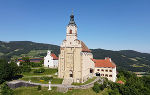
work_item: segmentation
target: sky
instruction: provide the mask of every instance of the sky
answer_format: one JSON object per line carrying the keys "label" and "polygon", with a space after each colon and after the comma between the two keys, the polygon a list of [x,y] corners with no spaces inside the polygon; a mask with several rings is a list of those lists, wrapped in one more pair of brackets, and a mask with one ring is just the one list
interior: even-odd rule
{"label": "sky", "polygon": [[94,49],[99,48],[110,50],[133,50],[150,53],[150,0],[0,0],[0,41],[31,41],[41,43],[46,43],[51,44],[60,45],[66,36],[66,27],[69,22],[72,9],[75,17],[75,21],[78,27],[78,39],[83,41],[90,49]]}

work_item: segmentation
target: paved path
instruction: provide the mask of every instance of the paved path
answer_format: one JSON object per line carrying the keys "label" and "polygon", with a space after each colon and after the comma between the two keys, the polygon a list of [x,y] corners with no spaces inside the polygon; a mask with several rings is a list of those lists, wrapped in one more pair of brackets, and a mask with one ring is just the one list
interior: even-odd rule
{"label": "paved path", "polygon": [[37,77],[42,77],[46,76],[49,77],[53,77],[53,75],[35,75],[33,76],[24,76],[24,78]]}
{"label": "paved path", "polygon": [[[78,89],[84,89],[89,88],[94,85],[95,82],[102,79],[100,77],[99,78],[98,76],[95,80],[90,83],[83,85],[78,86],[72,85],[56,84],[51,84],[52,87],[64,87]],[[31,82],[20,80],[13,80],[15,81],[11,81],[7,83],[14,84],[21,82],[35,85],[40,85],[44,87],[48,87],[50,85],[48,84],[35,83]]]}

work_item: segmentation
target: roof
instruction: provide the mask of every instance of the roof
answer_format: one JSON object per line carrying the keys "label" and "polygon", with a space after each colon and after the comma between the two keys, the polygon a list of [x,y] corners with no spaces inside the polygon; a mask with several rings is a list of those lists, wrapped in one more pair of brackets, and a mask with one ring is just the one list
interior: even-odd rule
{"label": "roof", "polygon": [[87,46],[81,41],[82,51],[85,52],[91,52],[91,50],[89,50]]}
{"label": "roof", "polygon": [[52,56],[54,60],[58,60],[58,57],[53,53],[51,53],[51,58]]}
{"label": "roof", "polygon": [[111,58],[107,58],[103,59],[93,59],[91,60],[95,63],[95,67],[110,67],[115,68],[116,66],[111,60]]}
{"label": "roof", "polygon": [[124,82],[120,80],[118,81],[117,82],[117,83],[122,84],[124,84]]}

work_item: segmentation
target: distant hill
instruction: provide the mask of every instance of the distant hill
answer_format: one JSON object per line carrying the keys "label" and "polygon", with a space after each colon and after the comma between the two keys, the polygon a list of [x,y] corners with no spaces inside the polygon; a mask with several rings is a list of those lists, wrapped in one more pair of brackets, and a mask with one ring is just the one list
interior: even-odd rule
{"label": "distant hill", "polygon": [[118,69],[125,69],[131,71],[140,72],[145,71],[143,72],[148,71],[150,71],[150,54],[137,52],[138,51],[128,50],[115,51],[100,49],[91,49],[94,57],[96,59],[102,59],[106,57],[108,57],[112,58],[112,62],[113,60],[116,64]]}
{"label": "distant hill", "polygon": [[[106,57],[110,57],[116,63],[117,67],[117,69],[124,69],[132,71],[139,71],[137,72],[146,71],[150,71],[150,54],[146,53],[141,53],[136,51],[130,50],[126,50],[116,51],[100,49],[91,49],[94,57],[96,59],[104,59]],[[10,59],[12,57],[30,56],[31,57],[43,57],[45,56],[48,49],[50,50],[58,56],[60,47],[56,45],[49,44],[37,43],[29,41],[14,41],[6,42],[0,41],[0,57],[4,57]]]}
{"label": "distant hill", "polygon": [[[48,44],[38,43],[33,42],[29,41],[14,41],[6,42],[0,41],[0,55],[1,57],[5,57],[10,58],[14,56],[20,56],[22,54],[27,54],[34,50],[34,51],[36,50],[40,51],[38,50],[45,50],[47,51],[48,49],[55,53],[56,54],[60,53],[59,52],[59,46],[55,45]],[[37,58],[39,56],[38,54]]]}

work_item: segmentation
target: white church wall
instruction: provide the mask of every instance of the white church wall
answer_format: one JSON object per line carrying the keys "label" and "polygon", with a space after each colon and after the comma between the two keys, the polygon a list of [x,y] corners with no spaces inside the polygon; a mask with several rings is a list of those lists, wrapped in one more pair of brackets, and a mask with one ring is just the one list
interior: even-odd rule
{"label": "white church wall", "polygon": [[44,57],[44,67],[54,68],[58,67],[58,60],[53,60],[53,56],[52,58],[51,53],[49,50],[47,53],[47,55],[48,56]]}

